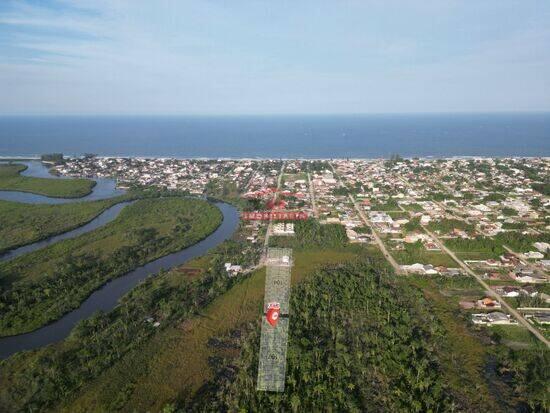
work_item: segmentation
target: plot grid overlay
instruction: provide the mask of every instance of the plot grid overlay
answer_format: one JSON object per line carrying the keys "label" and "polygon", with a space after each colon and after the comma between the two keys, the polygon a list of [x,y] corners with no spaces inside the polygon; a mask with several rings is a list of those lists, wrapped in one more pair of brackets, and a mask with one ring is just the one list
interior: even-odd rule
{"label": "plot grid overlay", "polygon": [[[286,358],[288,339],[290,286],[292,262],[292,250],[281,248],[268,248],[264,306],[264,313],[262,319],[257,387],[257,391],[264,391],[283,392],[285,384],[286,364]],[[268,309],[275,303],[279,305],[279,317],[273,326],[266,316]]]}

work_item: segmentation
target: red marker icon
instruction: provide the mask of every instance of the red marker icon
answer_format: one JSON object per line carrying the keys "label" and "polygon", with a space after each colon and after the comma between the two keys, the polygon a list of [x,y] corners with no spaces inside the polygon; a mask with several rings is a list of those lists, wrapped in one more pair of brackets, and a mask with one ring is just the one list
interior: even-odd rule
{"label": "red marker icon", "polygon": [[273,303],[269,303],[267,307],[266,318],[268,322],[271,326],[275,327],[277,323],[279,318],[280,308],[280,304],[277,302],[271,302]]}

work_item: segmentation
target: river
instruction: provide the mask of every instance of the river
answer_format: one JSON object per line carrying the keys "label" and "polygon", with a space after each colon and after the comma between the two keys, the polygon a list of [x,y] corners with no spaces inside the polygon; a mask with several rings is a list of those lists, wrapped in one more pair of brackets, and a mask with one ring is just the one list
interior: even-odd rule
{"label": "river", "polygon": [[[178,252],[167,255],[151,262],[109,282],[89,296],[78,309],[72,311],[56,321],[32,332],[9,337],[0,338],[0,359],[4,359],[19,351],[35,349],[61,340],[67,337],[75,325],[81,320],[89,317],[97,311],[109,311],[115,307],[120,297],[124,295],[149,275],[158,273],[160,269],[168,269],[182,264],[189,260],[203,255],[210,249],[230,238],[238,227],[239,219],[238,211],[231,205],[221,202],[216,202],[215,204],[223,214],[223,220],[220,226],[211,234],[200,242]],[[67,200],[56,198],[50,198],[39,195],[9,191],[0,191],[0,199],[17,200],[10,197],[6,198],[5,194],[20,194],[30,203],[41,203],[43,198],[48,203],[63,203],[57,201],[75,202],[71,199]],[[88,224],[74,230],[31,245],[42,243],[49,246],[50,240],[72,233],[76,236],[82,233],[76,232],[90,225],[102,226],[100,220],[109,218],[101,216],[117,207],[123,208],[124,204],[117,204],[101,214]],[[111,196],[121,195],[112,181],[112,189]],[[89,199],[93,193],[79,200]],[[57,240],[69,238],[69,235],[64,237]],[[13,251],[14,253],[25,246]]]}
{"label": "river", "polygon": [[[98,200],[105,199],[124,194],[124,190],[117,188],[115,180],[106,178],[95,178],[96,184],[91,193],[83,197],[77,198],[54,198],[26,192],[14,191],[4,191],[0,190],[0,199],[10,201],[37,204],[39,203],[58,204]],[[55,179],[69,179],[71,178],[50,174],[48,169],[39,161],[14,161],[14,163],[27,165],[27,169],[20,174],[24,176]]]}
{"label": "river", "polygon": [[[0,262],[9,260],[21,255],[32,252],[50,245],[63,240],[73,238],[91,231],[103,226],[112,221],[116,218],[124,207],[133,203],[133,201],[126,201],[114,205],[108,208],[89,222],[75,229],[29,244],[11,250],[1,255],[0,256]],[[0,200],[2,194],[0,192]]]}
{"label": "river", "polygon": [[[124,194],[124,190],[116,188],[116,182],[112,179],[102,179],[96,179],[96,184],[93,189],[92,193],[84,197],[78,198],[53,198],[41,195],[31,193],[15,191],[4,191],[0,190],[0,200],[34,204],[58,204],[89,201],[111,198]],[[0,255],[0,262],[12,259],[20,255],[38,250],[61,240],[73,238],[98,228],[114,220],[125,206],[132,202],[122,202],[108,208],[88,223],[77,228],[9,251]],[[21,172],[21,175],[32,177],[58,179],[71,179],[66,177],[50,174],[48,168],[39,161],[18,161],[15,163],[27,165],[27,169]]]}

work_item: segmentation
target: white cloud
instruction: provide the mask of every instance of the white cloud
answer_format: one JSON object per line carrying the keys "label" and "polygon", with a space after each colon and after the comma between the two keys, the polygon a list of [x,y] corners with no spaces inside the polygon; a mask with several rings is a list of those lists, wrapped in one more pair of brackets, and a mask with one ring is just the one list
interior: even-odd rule
{"label": "white cloud", "polygon": [[[471,27],[464,18],[473,12],[456,1],[437,1],[410,3],[402,7],[384,2],[301,3],[285,2],[274,4],[217,3],[197,1],[62,0],[63,10],[18,1],[10,11],[0,15],[0,29],[9,33],[11,55],[0,56],[0,87],[9,100],[0,98],[0,113],[18,112],[189,113],[222,112],[328,112],[470,110],[495,110],[511,108],[549,109],[548,90],[550,68],[549,33],[536,16],[524,23],[519,20],[507,30],[499,30],[498,22],[486,21],[487,27],[477,30],[483,20],[475,21],[468,38],[461,35]],[[453,24],[463,24],[458,32]]]}

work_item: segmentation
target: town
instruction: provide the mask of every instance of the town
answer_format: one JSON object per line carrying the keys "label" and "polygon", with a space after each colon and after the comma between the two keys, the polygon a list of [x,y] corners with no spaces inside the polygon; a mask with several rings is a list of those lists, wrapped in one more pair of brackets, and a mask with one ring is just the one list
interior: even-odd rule
{"label": "town", "polygon": [[[343,226],[349,243],[358,243],[383,255],[398,275],[440,277],[444,284],[462,285],[453,289],[453,296],[461,310],[469,312],[474,325],[522,325],[545,341],[549,335],[550,313],[550,208],[549,185],[550,160],[546,158],[494,158],[406,159],[395,156],[390,159],[366,160],[301,160],[129,158],[72,157],[56,168],[56,173],[76,177],[114,177],[120,187],[144,187],[149,186],[220,198],[231,197],[246,201],[245,209],[254,211],[271,210],[304,212],[321,224],[339,224]],[[294,236],[295,223],[251,221],[243,227],[248,243],[268,245],[268,237]],[[242,271],[241,267],[226,263],[227,272],[233,277]]]}

